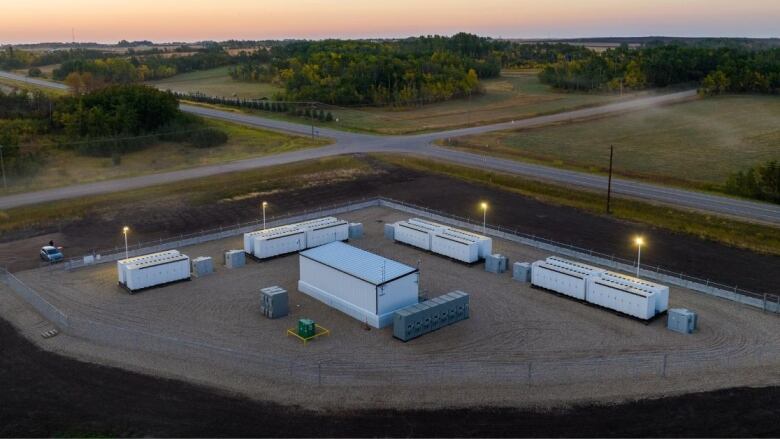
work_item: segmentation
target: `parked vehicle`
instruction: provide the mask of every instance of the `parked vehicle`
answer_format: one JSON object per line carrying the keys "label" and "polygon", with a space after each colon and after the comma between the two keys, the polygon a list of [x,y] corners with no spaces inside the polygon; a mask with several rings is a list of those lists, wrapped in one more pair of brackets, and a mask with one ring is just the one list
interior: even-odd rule
{"label": "parked vehicle", "polygon": [[40,251],[40,257],[43,261],[48,262],[58,262],[63,260],[64,256],[60,248],[49,245],[42,247]]}

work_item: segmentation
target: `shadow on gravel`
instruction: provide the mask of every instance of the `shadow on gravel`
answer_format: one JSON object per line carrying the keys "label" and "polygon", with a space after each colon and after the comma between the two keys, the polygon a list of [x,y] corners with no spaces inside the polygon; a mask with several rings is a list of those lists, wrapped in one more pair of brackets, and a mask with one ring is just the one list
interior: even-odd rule
{"label": "shadow on gravel", "polygon": [[607,406],[591,406],[541,412],[501,409],[400,411],[379,410],[321,413],[233,396],[183,382],[159,378],[74,360],[41,350],[25,339],[6,321],[0,319],[0,436],[172,436],[179,437],[240,436],[373,437],[378,436],[475,437],[541,436],[610,437],[643,436],[780,436],[780,387],[757,389],[742,388]]}

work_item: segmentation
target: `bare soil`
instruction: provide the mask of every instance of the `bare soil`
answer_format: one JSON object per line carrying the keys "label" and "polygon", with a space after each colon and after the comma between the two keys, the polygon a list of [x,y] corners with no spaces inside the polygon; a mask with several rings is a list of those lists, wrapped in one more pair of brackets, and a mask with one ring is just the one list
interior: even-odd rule
{"label": "bare soil", "polygon": [[121,206],[112,206],[111,210],[87,216],[75,221],[53,223],[35,229],[5,234],[0,245],[0,263],[14,271],[38,266],[38,248],[51,239],[65,247],[66,256],[79,256],[95,250],[123,246],[121,229],[130,217],[133,224],[131,242],[140,242],[258,219],[260,197],[270,203],[268,215],[300,211],[320,206],[380,195],[479,220],[481,216],[478,206],[479,201],[486,200],[490,203],[488,222],[538,236],[629,259],[636,257],[630,239],[637,234],[645,235],[648,244],[642,255],[643,267],[657,266],[760,293],[776,294],[780,285],[780,256],[763,255],[691,236],[615,219],[609,216],[586,213],[573,208],[547,204],[513,193],[437,175],[431,175],[374,163],[376,173],[302,189],[295,189],[216,203],[195,205],[156,203],[152,200]]}
{"label": "bare soil", "polygon": [[3,345],[0,362],[0,437],[86,436],[233,437],[423,437],[540,437],[678,437],[683,436],[718,437],[777,437],[780,433],[780,406],[776,403],[780,395],[780,387],[732,389],[614,405],[595,405],[543,411],[504,409],[418,410],[413,411],[377,410],[325,413],[252,400],[185,383],[70,359],[39,349],[16,332],[10,324],[0,319],[0,339]]}

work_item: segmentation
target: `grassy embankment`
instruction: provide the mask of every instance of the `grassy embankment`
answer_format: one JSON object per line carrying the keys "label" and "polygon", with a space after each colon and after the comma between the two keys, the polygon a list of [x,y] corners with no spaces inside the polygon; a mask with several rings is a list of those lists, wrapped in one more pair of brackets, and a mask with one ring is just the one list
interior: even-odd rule
{"label": "grassy embankment", "polygon": [[703,99],[610,117],[551,125],[537,128],[498,132],[455,139],[448,146],[466,151],[596,173],[606,173],[608,169],[610,144],[615,146],[614,173],[631,178],[707,190],[719,190],[731,173],[774,159],[780,159],[780,98],[769,96],[724,96]]}
{"label": "grassy embankment", "polygon": [[[326,123],[314,123],[318,125],[350,131],[384,134],[404,134],[440,130],[473,125],[481,125],[526,118],[608,103],[621,98],[610,94],[566,93],[556,91],[540,82],[534,72],[505,72],[501,78],[483,80],[485,93],[468,99],[455,99],[451,101],[424,105],[419,107],[398,109],[363,107],[347,108],[327,105],[323,110],[330,111],[337,121]],[[205,71],[185,74],[152,83],[156,87],[184,92],[199,91],[208,95],[230,97],[234,95],[243,98],[271,98],[275,91],[282,90],[272,85],[232,80],[227,73],[227,67]],[[308,124],[308,120],[279,113],[245,110],[262,116]]]}
{"label": "grassy embankment", "polygon": [[361,175],[372,171],[365,162],[349,156],[336,157],[290,164],[244,172],[224,174],[206,178],[176,182],[127,191],[64,200],[21,207],[0,211],[0,236],[5,232],[30,228],[55,222],[64,222],[76,220],[91,215],[111,215],[117,206],[126,206],[135,203],[154,203],[160,206],[173,206],[182,204],[199,205],[211,204],[250,197],[258,197],[264,194],[283,190],[287,191],[344,179],[356,178]]}
{"label": "grassy embankment", "polygon": [[[743,222],[718,216],[689,211],[622,198],[612,198],[612,216],[619,219],[641,223],[722,243],[763,253],[780,255],[780,229],[758,224]],[[390,155],[376,155],[377,159],[389,164],[423,172],[431,172],[517,193],[526,196],[532,197],[542,202],[572,207],[596,214],[604,214],[605,204],[604,194],[587,191],[579,191],[564,187],[526,179],[508,174],[488,171],[421,158]]]}
{"label": "grassy embankment", "polygon": [[45,147],[45,165],[33,176],[13,182],[8,192],[22,192],[69,185],[169,171],[269,155],[322,146],[330,142],[326,139],[295,136],[214,120],[206,120],[207,125],[221,129],[228,134],[228,142],[216,147],[203,149],[195,148],[182,143],[162,142],[144,149],[122,155],[120,164],[115,166],[110,157],[91,157],[78,154],[71,150],[60,148],[50,145]]}

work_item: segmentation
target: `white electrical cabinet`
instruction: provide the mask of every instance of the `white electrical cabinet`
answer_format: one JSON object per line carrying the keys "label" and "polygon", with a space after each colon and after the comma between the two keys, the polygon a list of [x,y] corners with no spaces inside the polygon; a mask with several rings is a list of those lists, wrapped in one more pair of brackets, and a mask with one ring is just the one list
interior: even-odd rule
{"label": "white electrical cabinet", "polygon": [[259,259],[264,259],[289,253],[300,251],[306,249],[306,232],[302,230],[289,229],[276,230],[272,229],[268,233],[259,235],[254,237],[253,250],[253,256]]}
{"label": "white electrical cabinet", "polygon": [[588,292],[588,280],[592,275],[586,271],[570,266],[555,265],[545,261],[537,261],[532,264],[531,275],[531,285],[539,287],[581,300],[586,300]]}
{"label": "white electrical cabinet", "polygon": [[593,304],[644,320],[648,320],[652,318],[656,315],[656,300],[657,294],[637,288],[600,278],[591,278],[589,281],[588,302]]}
{"label": "white electrical cabinet", "polygon": [[125,287],[132,292],[183,280],[190,278],[190,259],[185,255],[171,255],[169,257],[137,262],[128,264],[126,268],[126,278]]}
{"label": "white electrical cabinet", "polygon": [[620,284],[656,294],[656,313],[662,313],[668,310],[669,304],[669,287],[642,279],[610,271],[607,271],[601,274],[601,278],[607,280]]}
{"label": "white electrical cabinet", "polygon": [[325,224],[322,224],[306,229],[306,247],[310,248],[336,241],[346,241],[349,237],[349,223],[345,221],[337,221]]}
{"label": "white electrical cabinet", "polygon": [[299,291],[378,329],[392,324],[394,312],[409,305],[418,303],[419,287],[419,274],[417,269],[363,250],[353,247],[341,242],[334,242],[303,251],[299,255],[300,278],[298,284]]}
{"label": "white electrical cabinet", "polygon": [[178,256],[180,253],[176,249],[167,251],[138,256],[117,261],[117,266],[118,282],[123,285],[126,283],[126,276],[127,266],[132,264],[154,260],[167,258],[171,256]]}
{"label": "white electrical cabinet", "polygon": [[431,239],[431,251],[466,263],[473,263],[479,260],[479,243],[464,239],[454,235],[445,233],[434,234]]}
{"label": "white electrical cabinet", "polygon": [[394,240],[405,243],[424,250],[431,250],[431,236],[435,229],[410,223],[405,221],[401,221],[395,224],[395,231]]}

